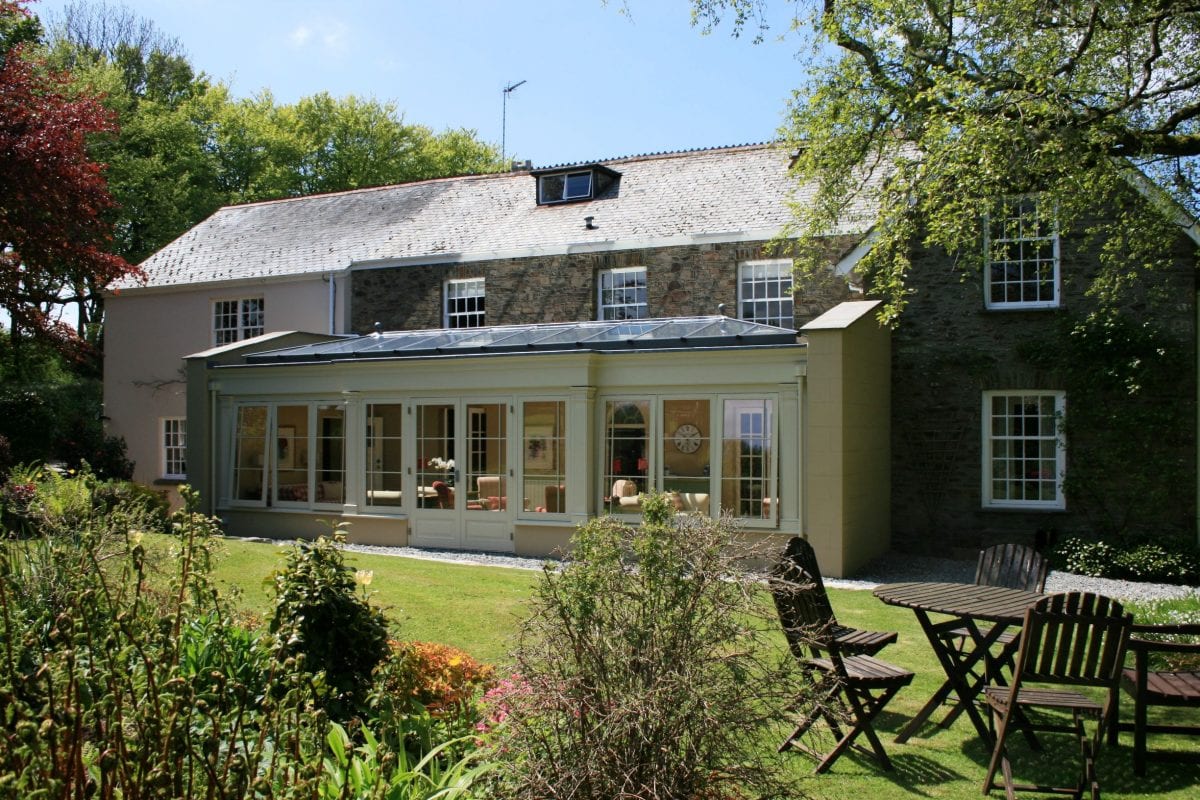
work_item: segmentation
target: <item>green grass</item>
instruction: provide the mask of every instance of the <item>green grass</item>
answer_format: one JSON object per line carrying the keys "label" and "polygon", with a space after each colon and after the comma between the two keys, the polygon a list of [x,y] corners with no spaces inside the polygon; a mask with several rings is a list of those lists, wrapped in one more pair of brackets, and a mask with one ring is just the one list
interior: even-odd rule
{"label": "green grass", "polygon": [[[891,773],[882,772],[870,761],[853,754],[843,756],[826,775],[812,776],[813,761],[799,754],[787,756],[797,791],[814,798],[978,798],[989,755],[964,716],[947,730],[929,724],[903,746],[893,743],[895,735],[940,684],[943,675],[911,611],[882,605],[869,591],[830,590],[841,623],[869,629],[900,631],[900,640],[880,654],[883,659],[913,670],[917,678],[894,699],[875,725],[897,769]],[[398,624],[401,637],[442,642],[459,646],[481,660],[504,666],[522,613],[539,575],[529,571],[453,564],[385,556],[348,554],[347,562],[356,568],[374,570],[373,597]],[[1200,794],[1200,766],[1151,764],[1145,780],[1133,776],[1130,734],[1123,733],[1118,747],[1103,749],[1101,756],[1101,784],[1106,798],[1162,798],[1166,800],[1191,800]],[[215,577],[222,585],[241,588],[240,605],[266,617],[270,606],[263,581],[283,563],[283,546],[227,540]],[[1028,764],[1042,776],[1062,784],[1073,781],[1075,756],[1068,743],[1048,738],[1046,755],[1034,757],[1020,740],[1013,747],[1018,779],[1031,777],[1025,770]],[[1158,740],[1157,746],[1183,749],[1199,745],[1174,736]],[[1184,610],[1195,610],[1195,602],[1176,604]],[[1194,724],[1200,724],[1200,714],[1190,711]],[[778,744],[776,739],[764,742],[764,748]],[[1004,797],[1001,790],[992,792],[994,798]]]}
{"label": "green grass", "polygon": [[[531,596],[539,574],[532,571],[455,564],[396,557],[346,553],[346,563],[353,568],[371,570],[374,574],[370,586],[372,603],[380,607],[397,626],[397,634],[404,639],[438,642],[457,646],[483,662],[504,666],[526,602]],[[280,544],[227,540],[220,543],[221,553],[214,571],[214,581],[240,608],[264,619],[269,618],[271,609],[270,575],[284,566],[288,543]],[[168,536],[147,537],[157,553],[165,554],[170,546]]]}

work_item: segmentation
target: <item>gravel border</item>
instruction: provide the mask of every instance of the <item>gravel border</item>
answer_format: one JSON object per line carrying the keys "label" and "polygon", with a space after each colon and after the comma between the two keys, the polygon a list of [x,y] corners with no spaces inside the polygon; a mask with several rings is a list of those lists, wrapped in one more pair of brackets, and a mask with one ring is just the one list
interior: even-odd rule
{"label": "gravel border", "polygon": [[[826,586],[845,589],[868,590],[884,583],[919,581],[972,582],[976,565],[970,561],[892,553],[872,563],[853,579],[827,578]],[[1200,587],[1137,582],[1089,577],[1058,571],[1051,571],[1045,588],[1048,592],[1085,591],[1101,594],[1120,600],[1143,603],[1158,600],[1200,597]],[[531,570],[540,570],[547,561],[553,563],[557,559],[521,557],[510,554],[411,547],[395,547],[355,544],[346,544],[347,551],[474,565]],[[290,545],[292,541],[245,537],[249,541],[275,542],[280,545]]]}

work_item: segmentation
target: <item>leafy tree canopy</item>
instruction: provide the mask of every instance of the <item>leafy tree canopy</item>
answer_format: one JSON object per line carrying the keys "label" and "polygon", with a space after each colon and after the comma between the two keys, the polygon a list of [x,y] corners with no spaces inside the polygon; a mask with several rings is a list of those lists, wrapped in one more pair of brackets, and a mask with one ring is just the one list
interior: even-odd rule
{"label": "leafy tree canopy", "polygon": [[[233,100],[227,88],[193,67],[179,41],[126,8],[99,0],[78,0],[48,20],[44,37],[39,21],[26,15],[0,16],[0,38],[43,44],[47,62],[71,81],[77,93],[100,96],[117,125],[88,133],[89,152],[94,160],[105,164],[108,186],[115,201],[100,210],[113,231],[110,252],[134,264],[141,261],[226,204],[264,200],[492,170],[500,165],[497,149],[479,140],[472,131],[451,130],[438,134],[425,127],[406,123],[393,104],[318,93],[293,105],[279,105],[267,90],[251,100]],[[80,330],[97,331],[84,323],[102,320],[102,283],[85,282],[80,288]]]}
{"label": "leafy tree canopy", "polygon": [[[817,187],[816,201],[798,210],[797,233],[802,242],[832,229],[865,200],[877,240],[863,266],[874,292],[888,300],[884,318],[892,321],[904,306],[911,241],[946,248],[967,269],[982,262],[981,223],[1000,197],[1038,192],[1040,213],[1052,217],[1060,230],[1104,234],[1104,264],[1090,291],[1102,302],[1117,298],[1138,272],[1167,262],[1166,247],[1200,207],[1200,5],[1182,0],[928,0],[919,4],[903,0],[816,0],[795,4],[794,26],[814,32],[806,82],[793,96],[783,134],[798,152],[794,173]],[[761,38],[767,30],[767,0],[693,0],[693,20],[707,31],[729,19],[735,34],[751,29]],[[1114,211],[1099,223],[1093,216],[1098,205]],[[801,266],[816,268],[815,251]]]}
{"label": "leafy tree canopy", "polygon": [[255,201],[392,184],[457,174],[486,172],[499,168],[499,155],[495,147],[479,141],[472,130],[451,130],[438,134],[425,126],[406,123],[394,103],[354,97],[336,98],[321,92],[289,105],[278,105],[268,91],[253,98],[224,104],[215,129],[217,155],[221,163],[221,179],[233,202]]}
{"label": "leafy tree canopy", "polygon": [[64,74],[50,69],[29,52],[30,37],[37,34],[22,3],[0,0],[0,51],[4,55],[0,71],[0,205],[0,305],[10,316],[13,336],[27,335],[54,340],[66,349],[82,353],[71,329],[55,320],[54,311],[61,304],[77,302],[89,285],[104,285],[123,276],[136,273],[136,269],[109,251],[110,227],[104,215],[113,205],[101,166],[89,157],[87,136],[112,130],[113,120],[95,95],[75,90]]}

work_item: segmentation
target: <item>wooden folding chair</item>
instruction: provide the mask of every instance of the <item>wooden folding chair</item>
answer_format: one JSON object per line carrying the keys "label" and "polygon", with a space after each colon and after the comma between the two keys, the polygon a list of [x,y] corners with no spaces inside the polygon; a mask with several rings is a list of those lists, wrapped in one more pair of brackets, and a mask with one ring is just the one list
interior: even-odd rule
{"label": "wooden folding chair", "polygon": [[1033,548],[1022,544],[1007,543],[989,547],[979,553],[974,583],[978,585],[998,586],[1040,592],[1044,590],[1048,572],[1048,561]]}
{"label": "wooden folding chair", "polygon": [[[893,767],[871,723],[897,692],[913,680],[913,673],[864,654],[846,655],[839,641],[838,628],[829,609],[828,600],[818,579],[792,563],[772,576],[770,586],[789,646],[804,670],[814,694],[802,700],[806,708],[793,731],[779,747],[780,751],[792,747],[817,759],[816,773],[825,772],[850,747],[874,759],[886,770]],[[838,741],[830,751],[823,752],[805,742],[804,737],[823,719]],[[854,743],[861,734],[870,743],[870,750]]]}
{"label": "wooden folding chair", "polygon": [[818,603],[820,612],[829,622],[831,635],[843,653],[849,655],[875,655],[886,646],[897,641],[898,633],[893,631],[871,631],[840,625],[837,621],[825,588],[814,549],[807,539],[797,536],[790,539],[774,574],[784,580],[799,584],[808,581],[815,586],[814,602]]}
{"label": "wooden folding chair", "polygon": [[[1048,574],[1049,562],[1031,546],[1013,543],[1004,543],[987,548],[979,552],[974,580],[975,585],[996,586],[1043,593]],[[994,640],[1001,650],[998,660],[990,658],[984,663],[991,667],[994,674],[988,676],[972,671],[968,678],[979,686],[987,681],[1004,683],[1001,667],[1012,668],[1011,654],[1017,632],[1004,631]],[[979,625],[976,634],[964,627],[954,628],[942,634],[943,638],[950,642],[957,653],[964,653],[968,642],[975,638],[987,638],[991,626]],[[949,727],[965,709],[957,702],[939,725],[944,728]],[[939,691],[943,700],[950,698],[952,687],[948,681]]]}
{"label": "wooden folding chair", "polygon": [[1146,775],[1146,761],[1200,763],[1200,748],[1184,751],[1148,751],[1147,733],[1200,737],[1200,725],[1168,724],[1164,721],[1149,723],[1148,708],[1152,706],[1200,708],[1200,669],[1151,669],[1151,654],[1190,655],[1200,659],[1200,638],[1191,641],[1167,640],[1163,636],[1186,637],[1200,637],[1200,624],[1136,624],[1128,646],[1134,655],[1134,666],[1122,671],[1122,686],[1135,702],[1132,722],[1118,722],[1118,714],[1114,711],[1108,743],[1116,745],[1118,729],[1134,733],[1134,771],[1139,776]]}
{"label": "wooden folding chair", "polygon": [[[986,795],[994,788],[997,769],[1001,771],[1007,798],[1013,798],[1015,789],[1080,797],[1087,790],[1094,800],[1100,797],[1096,768],[1097,754],[1115,709],[1121,670],[1133,619],[1116,600],[1089,593],[1069,593],[1049,596],[1035,603],[1026,613],[1011,686],[986,686],[984,694],[996,728],[995,744],[982,790]],[[1073,787],[1054,787],[1043,784],[1015,784],[1006,744],[1011,729],[1025,726],[1037,731],[1074,734],[1078,742],[1081,760],[1079,778]],[[1052,720],[1035,719],[1027,713],[1036,708],[1071,715],[1070,724]],[[1062,687],[1090,687],[1105,694],[1102,702]],[[1088,736],[1084,723],[1086,717],[1096,722],[1094,735]]]}

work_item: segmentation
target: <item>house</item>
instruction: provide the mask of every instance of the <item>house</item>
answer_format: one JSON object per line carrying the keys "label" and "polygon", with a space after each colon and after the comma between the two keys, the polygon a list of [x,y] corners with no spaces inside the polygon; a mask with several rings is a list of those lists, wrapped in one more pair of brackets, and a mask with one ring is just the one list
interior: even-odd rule
{"label": "house", "polygon": [[[1011,343],[988,332],[994,326],[1045,325],[1075,286],[1061,276],[1059,242],[1029,248],[983,286],[940,287],[945,257],[927,254],[935,307],[910,314],[894,335],[873,320],[877,303],[862,298],[853,270],[868,244],[869,210],[856,208],[829,238],[830,279],[794,288],[787,242],[776,240],[807,193],[787,176],[788,154],[769,144],[633,157],[492,175],[470,176],[225,208],[143,263],[147,285],[124,287],[108,301],[106,389],[110,433],[125,436],[142,482],[189,480],[234,533],[280,536],[315,535],[327,519],[341,517],[359,541],[543,553],[565,545],[575,524],[602,512],[638,519],[639,494],[653,487],[670,493],[681,512],[735,514],[749,533],[763,537],[810,536],[829,574],[846,574],[887,549],[893,529],[904,533],[901,545],[936,548],[1016,533],[1031,537],[1050,517],[1069,528],[1077,511],[1061,497],[1066,452],[1057,428],[1005,438],[1007,477],[995,475],[993,411],[1061,421],[1064,395],[1051,376],[1004,366]],[[953,392],[931,385],[930,375],[953,374],[953,356],[928,375],[913,371],[932,331],[953,354],[967,319],[981,356],[995,361]],[[1190,406],[1195,419],[1195,286],[1180,269],[1176,311],[1192,342]],[[1005,308],[1001,292],[1038,291],[1048,277],[1061,290],[1029,307]],[[937,514],[912,511],[925,495],[943,502]],[[933,471],[920,459],[948,451]],[[961,428],[984,431],[968,446]],[[913,409],[930,400],[935,417]],[[954,420],[953,438],[937,422]]]}

